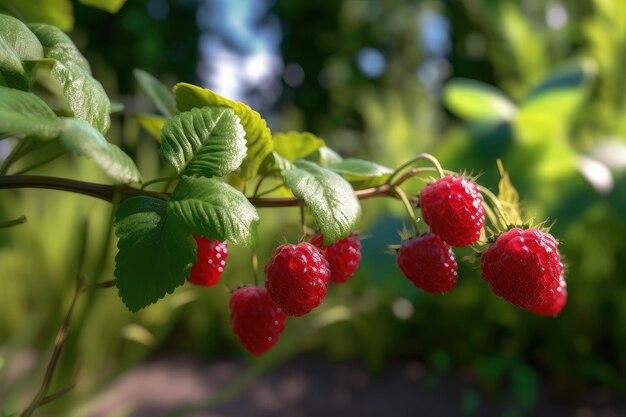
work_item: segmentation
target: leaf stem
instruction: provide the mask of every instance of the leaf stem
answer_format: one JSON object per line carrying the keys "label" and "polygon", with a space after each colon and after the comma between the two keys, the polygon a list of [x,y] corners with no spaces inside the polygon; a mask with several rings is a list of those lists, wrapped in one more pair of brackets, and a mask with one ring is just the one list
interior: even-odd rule
{"label": "leaf stem", "polygon": [[0,166],[0,175],[5,175],[10,167],[14,163],[20,158],[27,153],[32,142],[32,139],[28,138],[21,140],[17,143],[3,162]]}
{"label": "leaf stem", "polygon": [[394,189],[395,193],[399,196],[401,200],[404,204],[406,210],[411,220],[415,235],[419,235],[419,230],[414,210],[405,192],[399,187],[395,185]]}
{"label": "leaf stem", "polygon": [[170,176],[166,177],[161,177],[153,179],[142,184],[141,189],[145,189],[150,185],[161,182],[169,181],[173,179],[177,178],[177,176]]}
{"label": "leaf stem", "polygon": [[26,216],[23,215],[18,218],[13,220],[12,220],[1,222],[0,223],[0,228],[7,228],[22,224],[24,224],[27,220]]}
{"label": "leaf stem", "polygon": [[257,253],[256,251],[252,251],[251,261],[252,265],[253,277],[254,281],[254,285],[257,286],[259,285],[258,278],[258,258]]}
{"label": "leaf stem", "polygon": [[420,153],[410,160],[403,164],[395,170],[393,174],[388,178],[387,184],[392,184],[395,177],[406,168],[410,166],[416,162],[422,160],[427,160],[431,163],[438,174],[442,179],[445,175],[444,170],[439,162],[433,155],[426,153]]}
{"label": "leaf stem", "polygon": [[510,224],[510,222],[498,198],[492,191],[482,185],[478,185],[481,191],[492,203],[496,210],[497,217],[500,224],[503,228],[502,230],[506,230]]}

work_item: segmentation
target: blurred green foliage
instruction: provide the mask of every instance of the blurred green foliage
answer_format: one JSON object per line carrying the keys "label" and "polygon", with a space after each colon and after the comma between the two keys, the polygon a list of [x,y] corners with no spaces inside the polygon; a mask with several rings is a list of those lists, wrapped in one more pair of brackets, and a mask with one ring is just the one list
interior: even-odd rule
{"label": "blurred green foliage", "polygon": [[[274,131],[303,130],[314,132],[345,157],[365,158],[393,168],[417,152],[433,152],[447,168],[481,174],[481,181],[495,190],[499,176],[495,160],[501,158],[529,216],[557,221],[551,230],[561,241],[570,298],[562,314],[556,318],[537,317],[501,301],[481,281],[478,265],[462,263],[458,288],[443,298],[418,292],[399,272],[385,245],[400,242],[396,230],[403,229],[402,208],[397,202],[373,201],[363,203],[363,260],[357,276],[348,284],[332,287],[320,313],[342,304],[352,310],[352,317],[319,330],[302,341],[302,351],[322,352],[332,359],[359,358],[377,371],[392,357],[418,358],[428,363],[436,377],[460,368],[470,368],[484,390],[500,396],[519,414],[532,410],[541,381],[548,380],[570,394],[595,384],[625,391],[626,307],[626,74],[623,70],[626,53],[626,3],[621,0],[567,0],[519,3],[511,0],[406,1],[396,0],[295,2],[278,0],[273,7],[283,26],[282,56],[285,63],[296,62],[305,72],[304,84],[295,87],[286,84],[272,121]],[[112,208],[96,200],[49,191],[0,192],[0,220],[27,215],[27,224],[0,231],[0,357],[5,358],[0,377],[0,407],[16,407],[25,399],[17,395],[40,379],[56,331],[73,293],[81,225],[88,219],[87,261],[83,271],[91,280],[111,278],[115,243],[105,247]],[[228,289],[251,281],[250,252],[241,248],[232,252],[222,286],[207,291],[185,286],[163,302],[135,314],[128,313],[112,290],[91,293],[79,305],[78,318],[73,324],[57,387],[70,383],[80,361],[79,385],[66,401],[51,405],[51,414],[71,403],[84,412],[90,399],[116,372],[157,351],[175,349],[208,356],[241,354],[227,324]],[[174,172],[159,162],[157,145],[132,114],[154,112],[132,84],[132,69],[142,67],[167,83],[195,80],[198,34],[193,24],[195,8],[188,2],[169,2],[170,18],[160,22],[145,14],[145,1],[129,1],[116,16],[74,3],[75,29],[71,35],[90,60],[95,74],[112,98],[127,105],[127,110],[113,118],[108,138],[129,150],[146,180]],[[278,243],[299,239],[297,210],[262,210],[260,260],[262,266]],[[34,172],[105,181],[89,163],[64,157]],[[364,47],[376,49],[384,58],[384,72],[374,76],[364,73],[357,58]],[[35,370],[18,381],[3,382],[17,355],[30,357]],[[433,22],[447,22],[437,50],[428,43]],[[469,415],[475,407],[475,394],[468,391],[462,404]],[[69,12],[62,12],[62,20],[71,21]],[[459,249],[458,258],[472,254]]]}

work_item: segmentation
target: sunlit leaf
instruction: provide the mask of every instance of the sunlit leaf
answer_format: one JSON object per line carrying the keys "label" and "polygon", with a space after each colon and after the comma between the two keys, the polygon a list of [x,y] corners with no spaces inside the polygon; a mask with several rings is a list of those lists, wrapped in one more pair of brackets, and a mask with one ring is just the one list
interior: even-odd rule
{"label": "sunlit leaf", "polygon": [[5,136],[23,136],[34,135],[44,138],[56,138],[60,132],[60,121],[48,106],[39,98],[31,93],[0,86],[0,135]]}
{"label": "sunlit leaf", "polygon": [[26,25],[17,19],[7,15],[0,14],[0,74],[4,79],[9,87],[18,88],[22,90],[27,90],[32,82],[32,65],[23,63],[24,60],[35,60],[43,58],[43,48],[36,36],[30,30]]}
{"label": "sunlit leaf", "polygon": [[245,133],[239,121],[232,109],[225,107],[204,107],[192,109],[167,119],[161,131],[161,155],[182,175],[211,177],[212,176],[222,176],[235,170],[240,166],[246,154]]}
{"label": "sunlit leaf", "polygon": [[315,218],[324,236],[324,244],[329,245],[347,236],[355,227],[361,212],[360,204],[350,184],[340,176],[334,172],[308,161],[302,160],[296,163],[296,168],[284,172],[284,182],[297,198],[303,200]]}
{"label": "sunlit leaf", "polygon": [[169,205],[170,213],[184,223],[190,232],[199,236],[204,236],[212,240],[227,241],[235,245],[250,247],[256,247],[258,243],[258,234],[257,230],[259,219],[257,211],[243,194],[227,184],[214,179],[186,177],[182,179],[177,185],[172,195]]}
{"label": "sunlit leaf", "polygon": [[122,7],[125,4],[126,0],[78,0],[82,3],[86,5],[104,10],[110,13],[117,13]]}
{"label": "sunlit leaf", "polygon": [[161,143],[161,131],[165,123],[165,118],[158,116],[143,114],[139,114],[133,116],[148,133],[159,143]]}
{"label": "sunlit leaf", "polygon": [[232,108],[238,117],[245,131],[245,137],[247,144],[247,154],[240,169],[240,175],[245,179],[253,178],[268,154],[272,151],[273,143],[271,132],[266,123],[259,113],[253,110],[245,104],[227,99],[207,89],[185,83],[179,83],[174,88],[174,95],[177,107],[179,111],[187,111],[193,108],[209,106],[214,107],[227,107]]}
{"label": "sunlit leaf", "polygon": [[79,156],[86,157],[93,160],[108,176],[122,183],[141,182],[141,177],[132,159],[118,147],[106,141],[100,132],[86,122],[80,119],[70,118],[63,118],[61,121],[61,133],[59,138],[62,144],[71,152]]}
{"label": "sunlit leaf", "polygon": [[370,161],[358,159],[346,159],[344,160],[327,166],[327,168],[339,174],[351,184],[356,189],[375,187],[384,184],[389,178],[393,172],[392,169]]}
{"label": "sunlit leaf", "polygon": [[110,101],[101,84],[92,76],[89,64],[67,35],[56,27],[44,24],[30,24],[29,27],[45,48],[44,54],[45,58],[54,60],[51,73],[52,77],[63,86],[63,94],[67,98],[69,105],[75,116],[86,121],[104,134],[110,126]]}
{"label": "sunlit leaf", "polygon": [[478,81],[466,79],[453,79],[446,84],[443,94],[443,99],[446,106],[454,113],[458,116],[467,120],[509,120],[516,114],[516,107],[512,101],[508,98],[498,89],[490,85]]}
{"label": "sunlit leaf", "polygon": [[286,133],[278,133],[273,136],[274,144],[274,151],[284,158],[291,162],[294,162],[311,154],[323,146],[325,146],[325,142],[320,138],[308,132],[290,132]]}

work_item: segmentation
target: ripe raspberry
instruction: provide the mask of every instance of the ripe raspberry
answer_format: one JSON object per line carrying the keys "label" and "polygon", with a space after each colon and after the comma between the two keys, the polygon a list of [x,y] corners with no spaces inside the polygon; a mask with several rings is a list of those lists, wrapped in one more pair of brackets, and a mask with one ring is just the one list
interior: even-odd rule
{"label": "ripe raspberry", "polygon": [[515,305],[541,315],[551,315],[558,314],[562,309],[567,298],[566,285],[563,276],[563,267],[558,249],[558,243],[550,234],[534,229],[523,230],[518,228],[514,228],[500,235],[495,242],[484,253],[482,257],[482,278],[490,284],[495,294]]}
{"label": "ripe raspberry", "polygon": [[190,275],[187,279],[190,283],[201,286],[211,287],[217,284],[224,270],[228,256],[228,246],[226,242],[212,241],[204,237],[198,237],[194,235],[197,245],[197,262],[192,267]]}
{"label": "ripe raspberry", "polygon": [[454,254],[449,246],[437,235],[433,233],[424,233],[403,242],[397,256],[397,264],[405,276],[418,288],[430,293],[444,293],[453,289],[456,285],[458,268]]}
{"label": "ripe raspberry", "polygon": [[320,305],[327,291],[327,284],[330,272],[328,263],[320,251],[310,243],[302,242],[297,245],[289,244],[278,247],[273,257],[265,267],[266,283],[266,288],[272,299],[287,315],[300,316],[309,312],[314,308]]}
{"label": "ripe raspberry", "polygon": [[426,186],[422,191],[420,197],[420,205],[424,222],[429,225],[432,231],[438,235],[451,246],[464,247],[476,242],[480,237],[480,232],[484,223],[484,214],[483,199],[478,186],[472,181],[462,177],[446,176]]}
{"label": "ripe raspberry", "polygon": [[357,235],[352,232],[347,237],[328,246],[323,245],[323,235],[320,233],[315,234],[311,239],[311,243],[320,249],[324,253],[330,268],[330,280],[336,283],[342,283],[348,280],[356,271],[361,258],[361,252],[360,254],[361,245]]}
{"label": "ripe raspberry", "polygon": [[284,329],[286,315],[275,304],[271,299],[265,288],[253,286],[246,286],[236,290],[232,293],[229,305],[230,309],[230,321],[233,331],[242,345],[252,354],[257,356],[265,352],[277,343],[280,335]]}

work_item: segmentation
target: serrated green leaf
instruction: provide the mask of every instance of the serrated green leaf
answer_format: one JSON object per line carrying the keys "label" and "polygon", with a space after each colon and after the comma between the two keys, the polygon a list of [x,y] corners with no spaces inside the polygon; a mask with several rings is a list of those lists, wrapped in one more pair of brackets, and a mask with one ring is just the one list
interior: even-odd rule
{"label": "serrated green leaf", "polygon": [[253,110],[245,104],[227,99],[209,90],[186,83],[179,83],[174,88],[174,95],[178,110],[182,111],[186,111],[196,107],[214,106],[220,106],[232,108],[238,117],[245,131],[245,137],[247,144],[247,154],[240,169],[240,175],[245,179],[250,179],[254,177],[258,171],[260,166],[273,148],[273,142],[271,132],[266,123],[259,113]]}
{"label": "serrated green leaf", "polygon": [[0,73],[9,87],[18,88],[22,90],[28,90],[32,82],[32,65],[28,64],[24,65],[23,60],[35,60],[43,58],[43,48],[36,36],[32,33],[26,25],[17,19],[7,15],[0,14],[0,60]]}
{"label": "serrated green leaf", "polygon": [[169,203],[169,213],[185,224],[191,233],[200,236],[204,236],[212,240],[227,241],[233,244],[254,248],[258,243],[258,230],[259,217],[256,210],[244,195],[229,185],[215,179],[186,177],[181,180],[175,188]]}
{"label": "serrated green leaf", "polygon": [[115,234],[119,238],[115,272],[119,294],[126,306],[132,311],[137,311],[157,301],[184,283],[192,265],[196,262],[196,244],[192,236],[168,217],[166,201],[144,196],[130,198],[123,202],[118,209],[115,216]]}
{"label": "serrated green leaf", "polygon": [[345,179],[356,189],[374,187],[384,184],[393,172],[393,170],[389,168],[370,161],[357,159],[346,159],[342,161],[328,166],[327,168],[339,174]]}
{"label": "serrated green leaf", "polygon": [[167,119],[161,131],[161,155],[182,175],[202,177],[222,176],[235,170],[240,166],[246,155],[245,133],[236,115],[232,109],[225,107],[204,107],[192,109]]}
{"label": "serrated green leaf", "polygon": [[308,161],[302,160],[296,163],[296,168],[285,172],[284,179],[286,186],[291,189],[294,195],[305,202],[315,218],[324,236],[324,244],[329,245],[347,236],[354,228],[361,212],[360,204],[350,184],[340,176],[334,172]]}
{"label": "serrated green leaf", "polygon": [[35,135],[42,138],[54,138],[58,136],[60,132],[60,121],[48,106],[38,97],[31,93],[5,87],[0,87],[0,136],[22,136]]}
{"label": "serrated green leaf", "polygon": [[330,148],[325,146],[322,146],[316,151],[304,159],[308,160],[317,164],[323,167],[327,167],[328,166],[342,161],[343,159],[339,154]]}
{"label": "serrated green leaf", "polygon": [[274,144],[274,151],[284,158],[291,162],[294,162],[311,154],[323,146],[325,146],[324,140],[308,132],[288,132],[286,133],[278,133],[273,136]]}
{"label": "serrated green leaf", "polygon": [[61,118],[61,125],[62,127],[59,139],[64,146],[71,152],[77,155],[89,158],[95,161],[96,164],[101,167],[108,176],[122,183],[141,182],[141,176],[131,158],[118,147],[106,141],[100,132],[83,120],[74,118]]}
{"label": "serrated green leaf", "polygon": [[29,27],[45,48],[44,58],[54,60],[51,73],[52,77],[63,86],[63,95],[67,98],[69,105],[75,116],[86,121],[104,134],[110,126],[110,101],[101,84],[92,76],[89,64],[67,35],[56,27],[44,24],[30,24]]}
{"label": "serrated green leaf", "polygon": [[498,187],[499,191],[497,197],[500,202],[507,220],[511,225],[521,225],[523,221],[521,210],[519,203],[519,195],[517,191],[510,180],[509,174],[504,168],[502,162],[498,158],[497,163],[500,175],[500,179]]}
{"label": "serrated green leaf", "polygon": [[156,78],[147,72],[140,69],[136,69],[132,72],[135,78],[144,92],[153,102],[156,107],[164,116],[169,117],[177,113],[176,104],[170,90],[166,87]]}
{"label": "serrated green leaf", "polygon": [[467,79],[453,79],[446,84],[443,94],[443,99],[446,106],[454,113],[458,116],[467,120],[511,120],[514,116],[517,110],[515,104],[498,89],[490,85],[478,81]]}
{"label": "serrated green leaf", "polygon": [[159,143],[161,143],[161,130],[165,123],[165,118],[158,116],[143,114],[138,114],[133,116],[148,133]]}
{"label": "serrated green leaf", "polygon": [[19,14],[17,15],[26,22],[38,22],[50,24],[55,26],[66,32],[72,31],[74,24],[74,19],[71,0],[0,0],[0,4],[6,5]]}
{"label": "serrated green leaf", "polygon": [[126,0],[78,0],[83,4],[96,8],[101,9],[113,14],[118,12],[122,7],[125,4]]}

